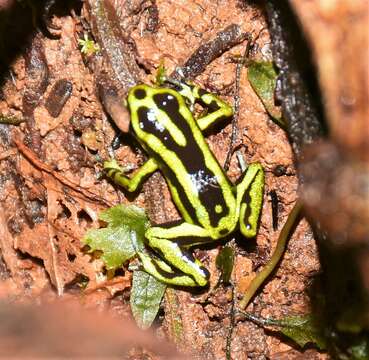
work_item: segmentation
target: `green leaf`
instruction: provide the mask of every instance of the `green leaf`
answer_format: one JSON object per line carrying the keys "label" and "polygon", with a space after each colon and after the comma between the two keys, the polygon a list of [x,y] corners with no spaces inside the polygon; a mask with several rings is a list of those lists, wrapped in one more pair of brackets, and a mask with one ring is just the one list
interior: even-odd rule
{"label": "green leaf", "polygon": [[365,360],[369,359],[369,339],[366,337],[360,337],[357,342],[348,349],[348,351],[351,355],[350,359],[355,360]]}
{"label": "green leaf", "polygon": [[164,61],[162,59],[159,64],[159,66],[157,70],[156,76],[155,83],[160,86],[161,84],[162,86],[165,81],[166,77],[166,69],[164,65]]}
{"label": "green leaf", "polygon": [[[102,251],[102,258],[106,265],[107,269],[115,269],[134,256],[139,252],[145,251],[144,244],[144,239],[145,233],[149,225],[149,221],[143,210],[135,206],[127,206],[122,204],[106,210],[99,214],[99,218],[108,224],[106,228],[89,230],[85,235],[83,241],[90,246],[91,251]],[[139,327],[146,329],[151,326],[157,314],[166,286],[155,278],[143,271],[134,271],[130,302],[133,315]]]}
{"label": "green leaf", "polygon": [[87,33],[85,33],[83,39],[78,39],[78,43],[81,47],[81,53],[82,53],[88,56],[92,55],[99,52],[100,50],[100,48],[98,44],[96,43],[91,39],[89,39]]}
{"label": "green leaf", "polygon": [[96,251],[102,251],[102,259],[105,263],[107,269],[115,269],[121,266],[126,261],[136,255],[137,251],[143,251],[144,247],[144,238],[145,232],[149,225],[149,221],[144,211],[136,206],[128,206],[121,204],[103,211],[99,214],[99,218],[108,224],[107,228],[94,229],[87,231],[82,241],[91,248],[91,252]]}
{"label": "green leaf", "polygon": [[322,333],[318,323],[310,314],[299,316],[293,316],[287,317],[278,321],[274,320],[273,324],[280,327],[280,331],[295,342],[301,347],[304,347],[306,344],[311,343],[315,344],[319,349],[324,350],[327,346],[325,337]]}
{"label": "green leaf", "polygon": [[227,246],[226,246],[222,248],[222,249],[218,254],[216,258],[216,265],[219,270],[220,270],[221,274],[219,281],[220,281],[226,284],[229,283],[229,282],[232,272],[234,264],[234,251],[231,247]]}
{"label": "green leaf", "polygon": [[166,288],[166,285],[161,282],[149,274],[143,271],[134,271],[132,285],[130,301],[131,309],[135,320],[138,326],[143,329],[149,328],[154,320],[158,312],[160,304]]}
{"label": "green leaf", "polygon": [[280,108],[275,105],[274,96],[275,89],[276,85],[277,73],[272,62],[254,62],[249,65],[248,70],[248,79],[253,89],[260,98],[268,113],[278,125],[284,129],[286,129],[286,124],[281,114]]}

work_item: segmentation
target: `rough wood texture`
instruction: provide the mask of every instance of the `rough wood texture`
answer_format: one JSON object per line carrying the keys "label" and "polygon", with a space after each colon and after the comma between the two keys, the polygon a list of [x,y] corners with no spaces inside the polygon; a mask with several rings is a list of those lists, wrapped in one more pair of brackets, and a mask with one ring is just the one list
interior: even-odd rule
{"label": "rough wood texture", "polygon": [[302,24],[314,53],[314,57],[319,73],[319,79],[324,101],[331,137],[345,152],[349,152],[359,159],[369,162],[369,119],[368,83],[369,79],[368,68],[368,36],[369,6],[368,1],[356,0],[321,0],[290,0]]}

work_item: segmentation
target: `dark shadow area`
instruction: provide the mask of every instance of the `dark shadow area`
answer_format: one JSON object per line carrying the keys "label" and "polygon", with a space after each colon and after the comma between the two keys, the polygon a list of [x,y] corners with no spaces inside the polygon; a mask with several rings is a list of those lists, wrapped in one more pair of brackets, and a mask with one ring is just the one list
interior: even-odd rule
{"label": "dark shadow area", "polygon": [[0,12],[0,88],[3,88],[4,84],[12,75],[9,69],[10,66],[18,56],[25,53],[27,46],[31,41],[35,33],[35,29],[33,24],[32,13],[26,5],[15,1],[12,6],[9,8]]}
{"label": "dark shadow area", "polygon": [[369,305],[369,300],[363,284],[362,276],[357,262],[358,254],[364,249],[356,248],[338,248],[330,245],[329,239],[323,234],[315,228],[315,237],[318,241],[318,246],[320,261],[323,270],[320,276],[316,277],[309,290],[309,294],[312,306],[312,312],[316,318],[322,332],[327,339],[330,353],[337,357],[346,354],[351,358],[350,349],[359,345],[369,347],[369,333],[365,328],[366,321],[365,316]]}
{"label": "dark shadow area", "polygon": [[277,81],[276,97],[282,108],[282,114],[288,125],[288,134],[296,155],[298,158],[303,147],[327,135],[328,130],[325,119],[321,93],[317,78],[317,70],[313,58],[312,51],[307,41],[302,28],[288,1],[283,0],[266,1],[266,12],[271,36],[274,61],[279,73]]}
{"label": "dark shadow area", "polygon": [[10,71],[10,66],[18,56],[25,54],[27,48],[31,43],[33,38],[37,32],[41,32],[46,36],[50,38],[57,37],[51,33],[48,27],[51,23],[50,20],[53,15],[64,16],[70,13],[72,7],[78,14],[82,6],[82,1],[71,0],[67,1],[43,0],[37,1],[13,1],[9,7],[0,12],[0,90],[7,79],[11,79],[12,75]]}

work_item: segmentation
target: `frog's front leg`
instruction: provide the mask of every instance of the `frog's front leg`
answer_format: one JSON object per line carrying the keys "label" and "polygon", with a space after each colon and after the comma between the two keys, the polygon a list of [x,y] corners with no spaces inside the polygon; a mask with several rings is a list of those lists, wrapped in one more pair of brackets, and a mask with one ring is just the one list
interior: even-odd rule
{"label": "frog's front leg", "polygon": [[158,253],[165,261],[156,259],[144,254],[139,254],[144,266],[145,270],[162,281],[169,284],[181,286],[204,286],[208,283],[209,273],[199,260],[193,258],[188,250],[191,246],[212,241],[210,234],[207,230],[199,226],[183,222],[175,226],[167,227],[154,226],[148,229],[145,234],[148,246]]}
{"label": "frog's front leg", "polygon": [[264,170],[260,163],[253,163],[248,166],[236,188],[237,192],[237,208],[239,212],[239,218],[240,230],[243,235],[247,237],[254,237],[257,233],[258,223],[262,206],[263,199],[264,179]]}
{"label": "frog's front leg", "polygon": [[232,107],[215,95],[203,89],[198,86],[191,84],[176,82],[176,85],[181,88],[178,92],[189,101],[191,105],[195,102],[199,103],[204,107],[208,109],[208,113],[204,116],[197,119],[197,123],[202,131],[207,129],[207,128],[215,123],[225,119],[229,118],[233,115],[233,111]]}
{"label": "frog's front leg", "polygon": [[204,116],[197,119],[198,124],[201,130],[205,130],[212,125],[216,123],[226,119],[232,117],[233,113],[232,107],[212,93],[210,93],[205,90],[195,86],[194,91],[197,99],[200,104],[209,109],[208,113]]}
{"label": "frog's front leg", "polygon": [[104,169],[109,177],[116,183],[122,186],[130,192],[134,192],[143,182],[146,178],[158,169],[158,165],[156,161],[152,158],[150,158],[136,171],[132,178],[128,178],[124,173],[124,171],[117,163],[114,159],[109,161],[104,161]]}

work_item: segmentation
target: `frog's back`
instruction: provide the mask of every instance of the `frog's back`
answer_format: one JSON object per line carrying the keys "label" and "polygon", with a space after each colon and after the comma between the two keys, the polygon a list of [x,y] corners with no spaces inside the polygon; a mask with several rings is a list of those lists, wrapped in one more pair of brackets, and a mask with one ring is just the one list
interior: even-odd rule
{"label": "frog's back", "polygon": [[169,185],[173,199],[187,222],[197,223],[203,226],[215,228],[220,220],[233,215],[234,203],[231,186],[221,167],[208,146],[196,122],[181,95],[172,89],[160,88],[153,88],[146,85],[138,85],[131,90],[128,97],[128,102],[131,114],[131,124],[136,136],[148,153],[156,159]]}

